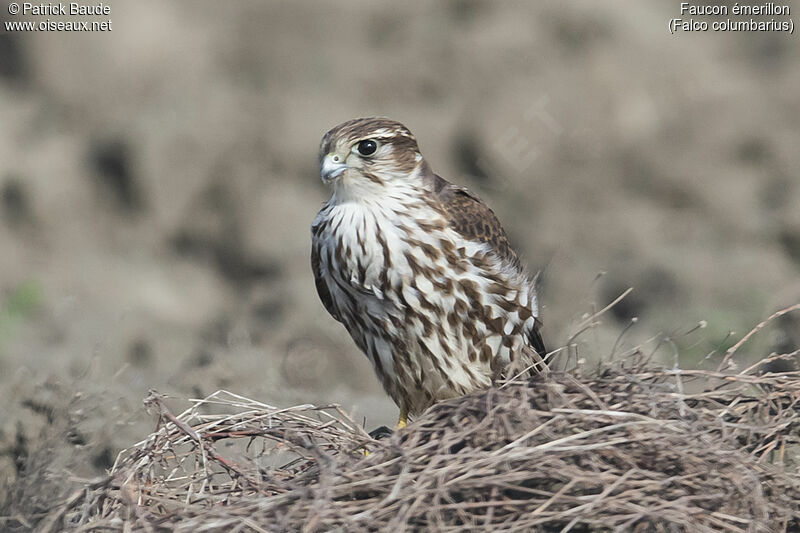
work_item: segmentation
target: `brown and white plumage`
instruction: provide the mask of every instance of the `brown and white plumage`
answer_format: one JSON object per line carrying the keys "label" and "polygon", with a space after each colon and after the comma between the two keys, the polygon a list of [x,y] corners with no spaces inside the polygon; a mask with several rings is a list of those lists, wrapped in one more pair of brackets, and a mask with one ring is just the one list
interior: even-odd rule
{"label": "brown and white plumage", "polygon": [[512,362],[523,368],[539,363],[546,352],[539,331],[538,308],[534,282],[520,262],[494,212],[473,193],[434,174],[418,150],[416,139],[404,125],[385,118],[365,118],[346,122],[330,130],[321,142],[320,157],[322,180],[332,187],[332,195],[312,224],[312,266],[318,293],[327,311],[344,325],[360,349],[368,356],[385,389],[401,409],[401,423],[436,402],[489,386],[502,367]]}

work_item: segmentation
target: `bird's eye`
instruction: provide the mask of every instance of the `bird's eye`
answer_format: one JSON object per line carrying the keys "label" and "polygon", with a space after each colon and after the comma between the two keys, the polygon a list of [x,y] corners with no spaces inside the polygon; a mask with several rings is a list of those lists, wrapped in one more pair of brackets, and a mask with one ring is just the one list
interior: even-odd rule
{"label": "bird's eye", "polygon": [[360,141],[357,145],[357,151],[360,155],[364,156],[368,156],[372,155],[377,151],[378,146],[375,140],[370,139]]}

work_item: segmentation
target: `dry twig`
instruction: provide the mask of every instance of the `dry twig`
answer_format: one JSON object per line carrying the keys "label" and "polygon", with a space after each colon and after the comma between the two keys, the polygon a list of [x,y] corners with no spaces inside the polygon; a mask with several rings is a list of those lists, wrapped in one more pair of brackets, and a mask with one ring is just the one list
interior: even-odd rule
{"label": "dry twig", "polygon": [[[408,427],[384,441],[374,441],[338,408],[306,406],[280,409],[222,391],[198,401],[180,415],[172,414],[157,394],[149,398],[163,421],[150,437],[120,455],[110,484],[86,491],[82,502],[70,502],[64,521],[85,531],[158,531],[163,529],[217,531],[428,530],[571,530],[758,531],[793,530],[800,527],[800,416],[800,373],[755,375],[755,364],[746,373],[661,368],[639,354],[601,367],[592,375],[560,371],[528,381],[515,381],[435,406]],[[682,389],[676,387],[675,374],[680,371]]]}

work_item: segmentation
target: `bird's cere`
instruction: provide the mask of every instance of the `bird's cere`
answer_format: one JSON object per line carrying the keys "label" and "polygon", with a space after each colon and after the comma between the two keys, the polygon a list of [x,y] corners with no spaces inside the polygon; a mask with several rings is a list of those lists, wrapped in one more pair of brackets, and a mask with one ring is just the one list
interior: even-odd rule
{"label": "bird's cere", "polygon": [[327,154],[323,159],[321,167],[321,178],[324,184],[332,181],[342,174],[347,168],[346,162],[340,160],[339,156],[332,154]]}

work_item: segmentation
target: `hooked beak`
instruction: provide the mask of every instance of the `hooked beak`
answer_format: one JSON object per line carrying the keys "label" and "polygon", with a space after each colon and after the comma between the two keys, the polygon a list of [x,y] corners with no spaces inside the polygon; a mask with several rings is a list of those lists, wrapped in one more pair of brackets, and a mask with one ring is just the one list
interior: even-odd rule
{"label": "hooked beak", "polygon": [[334,154],[327,154],[323,159],[321,167],[321,178],[323,182],[327,184],[334,180],[348,168],[341,157],[341,156]]}

